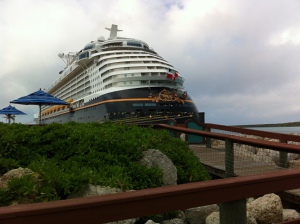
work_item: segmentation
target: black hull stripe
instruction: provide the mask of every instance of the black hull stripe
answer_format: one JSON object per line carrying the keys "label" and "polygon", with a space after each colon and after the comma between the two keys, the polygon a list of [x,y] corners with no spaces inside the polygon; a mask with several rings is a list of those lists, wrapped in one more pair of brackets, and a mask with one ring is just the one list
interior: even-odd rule
{"label": "black hull stripe", "polygon": [[[126,102],[135,101],[145,101],[154,102],[151,99],[147,98],[126,98],[128,99],[123,99],[107,100],[91,104],[90,104],[86,106],[81,106],[83,107],[73,109],[73,111],[78,111],[80,110],[89,108],[95,106],[108,103]],[[49,118],[54,117],[65,114],[70,113],[70,111],[64,111],[66,112],[62,112],[51,115],[43,116],[45,117],[41,120]],[[192,100],[184,100],[184,102],[190,103],[194,103],[193,102]]]}

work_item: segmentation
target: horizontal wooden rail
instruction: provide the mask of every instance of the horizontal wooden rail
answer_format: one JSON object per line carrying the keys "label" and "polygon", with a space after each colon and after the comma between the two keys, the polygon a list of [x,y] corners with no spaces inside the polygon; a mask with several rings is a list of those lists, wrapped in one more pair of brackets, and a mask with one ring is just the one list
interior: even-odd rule
{"label": "horizontal wooden rail", "polygon": [[4,207],[0,208],[0,223],[5,224],[20,223],[25,224],[40,223],[47,224],[84,223],[95,224],[151,215],[156,214],[161,214],[165,212],[180,210],[205,205],[234,201],[246,198],[260,196],[269,193],[274,193],[296,188],[300,188],[300,170],[290,170],[281,172],[241,177],[237,177],[185,184],[174,186],[169,186],[114,194],[108,195],[58,201],[14,206]]}
{"label": "horizontal wooden rail", "polygon": [[189,134],[192,134],[206,137],[211,138],[223,140],[231,140],[235,143],[239,143],[257,147],[266,148],[275,150],[280,151],[295,153],[300,153],[300,145],[287,144],[285,143],[268,141],[257,139],[248,138],[232,135],[203,131],[192,129],[180,127],[167,125],[168,124],[159,124],[153,126],[157,128],[162,128],[172,130]]}
{"label": "horizontal wooden rail", "polygon": [[239,133],[248,135],[252,135],[257,136],[271,138],[280,140],[285,141],[291,141],[300,142],[300,135],[287,134],[271,132],[256,130],[244,128],[235,127],[209,123],[201,124],[201,126],[205,129],[207,128],[212,129],[216,129],[226,131]]}

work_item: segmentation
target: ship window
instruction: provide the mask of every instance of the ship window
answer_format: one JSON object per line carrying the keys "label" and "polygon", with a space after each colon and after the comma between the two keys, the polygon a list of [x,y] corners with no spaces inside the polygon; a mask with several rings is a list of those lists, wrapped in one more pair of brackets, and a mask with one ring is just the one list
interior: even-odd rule
{"label": "ship window", "polygon": [[142,47],[142,45],[140,43],[136,42],[127,42],[127,46],[133,46],[138,47]]}
{"label": "ship window", "polygon": [[133,103],[133,106],[143,106],[143,103]]}
{"label": "ship window", "polygon": [[84,48],[83,50],[86,50],[94,48],[95,45],[93,44],[87,44]]}
{"label": "ship window", "polygon": [[156,106],[156,103],[145,103],[145,106]]}
{"label": "ship window", "polygon": [[79,54],[78,58],[79,60],[85,58],[89,57],[89,53],[87,52],[83,52]]}

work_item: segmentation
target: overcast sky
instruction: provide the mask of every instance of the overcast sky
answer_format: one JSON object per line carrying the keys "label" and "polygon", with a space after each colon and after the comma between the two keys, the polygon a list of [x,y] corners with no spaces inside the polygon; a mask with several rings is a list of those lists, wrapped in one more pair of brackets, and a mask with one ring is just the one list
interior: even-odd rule
{"label": "overcast sky", "polygon": [[[81,50],[85,44],[101,36],[108,37],[109,32],[103,28],[116,24],[123,30],[118,36],[137,38],[144,41],[177,69],[185,79],[185,88],[191,96],[200,112],[205,112],[206,122],[229,125],[243,124],[274,123],[300,121],[300,0],[208,0],[79,0],[0,0],[0,109],[8,106],[10,101],[49,86],[64,67],[64,63],[57,55],[61,53],[75,52]],[[38,112],[38,106],[11,105],[28,114],[15,117],[17,122],[28,123],[32,121],[34,114]],[[2,115],[0,121],[6,122]]]}

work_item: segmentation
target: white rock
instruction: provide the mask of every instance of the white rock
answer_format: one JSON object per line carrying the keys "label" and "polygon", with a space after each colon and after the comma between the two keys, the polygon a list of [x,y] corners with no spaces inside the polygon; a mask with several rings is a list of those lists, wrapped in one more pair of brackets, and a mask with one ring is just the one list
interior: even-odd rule
{"label": "white rock", "polygon": [[293,160],[289,161],[290,168],[300,168],[300,161],[298,158],[297,160]]}
{"label": "white rock", "polygon": [[274,194],[267,194],[262,197],[258,198],[255,200],[247,204],[247,210],[249,213],[249,215],[254,217],[258,223],[265,224],[282,222],[283,220],[283,209],[280,197]]}
{"label": "white rock", "polygon": [[185,133],[183,133],[180,135],[180,139],[183,141],[185,141],[186,137]]}
{"label": "white rock", "polygon": [[299,213],[295,210],[291,209],[284,209],[283,212],[283,221],[288,221],[296,219],[299,219],[300,217]]}
{"label": "white rock", "polygon": [[[215,212],[211,213],[211,214],[207,216],[206,220],[206,224],[219,224],[220,222],[220,216],[219,212]],[[248,213],[247,214],[247,224],[257,224],[256,219],[253,217]]]}
{"label": "white rock", "polygon": [[183,220],[178,218],[174,218],[174,219],[169,220],[165,220],[161,223],[164,224],[183,224],[187,223]]}
{"label": "white rock", "polygon": [[130,219],[126,220],[112,222],[106,223],[104,224],[134,224],[136,221],[136,219]]}
{"label": "white rock", "polygon": [[122,192],[122,190],[117,188],[112,188],[107,186],[103,186],[87,184],[80,192],[74,193],[69,195],[68,199],[75,198],[82,198],[86,197],[103,195],[112,194],[120,192]]}
{"label": "white rock", "polygon": [[23,168],[19,167],[19,168],[11,170],[4,174],[0,179],[0,189],[3,188],[7,188],[8,186],[8,182],[13,179],[16,178],[20,178],[24,176],[29,175],[34,173],[31,169],[27,168]]}
{"label": "white rock", "polygon": [[219,224],[220,222],[220,217],[219,212],[213,212],[206,217],[206,222],[204,223],[209,224]]}
{"label": "white rock", "polygon": [[153,222],[155,221],[150,220],[149,220],[144,224],[160,224],[158,223]]}

